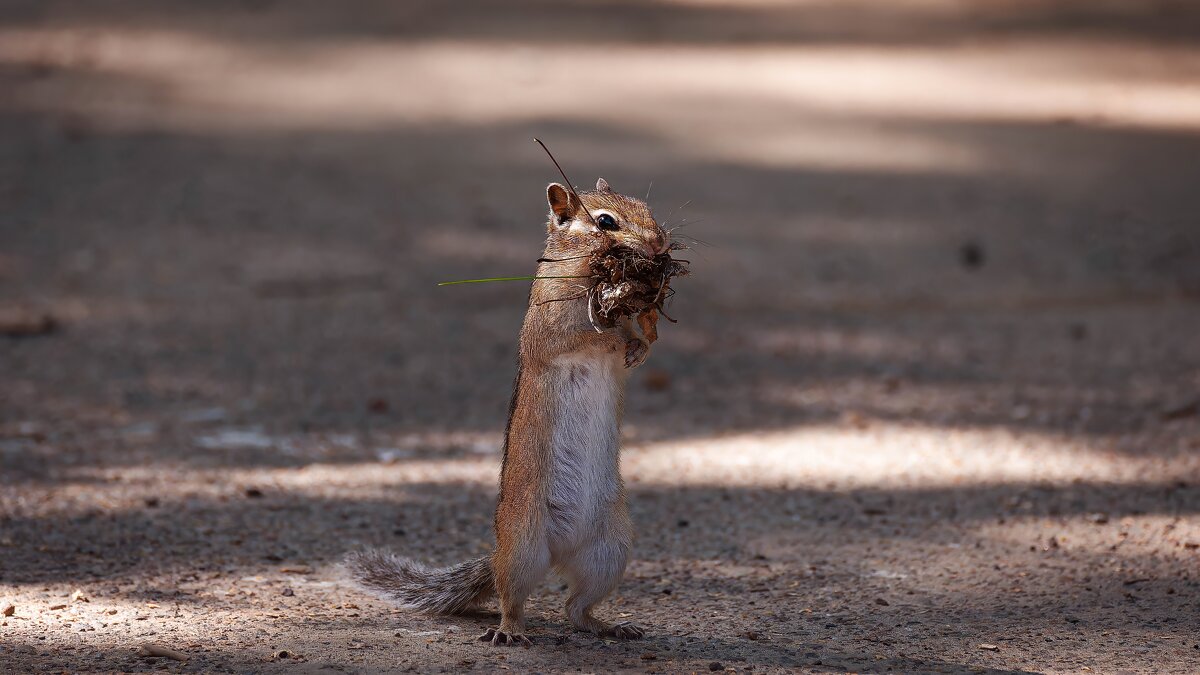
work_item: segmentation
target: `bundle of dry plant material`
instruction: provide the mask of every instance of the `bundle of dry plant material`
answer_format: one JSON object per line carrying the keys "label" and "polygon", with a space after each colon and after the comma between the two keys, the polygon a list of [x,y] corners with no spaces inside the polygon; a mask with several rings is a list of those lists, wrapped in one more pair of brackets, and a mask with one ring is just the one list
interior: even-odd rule
{"label": "bundle of dry plant material", "polygon": [[589,315],[595,325],[609,326],[622,317],[635,317],[649,342],[657,340],[656,325],[660,313],[670,321],[676,321],[665,314],[663,303],[675,293],[670,284],[674,277],[689,274],[688,261],[673,258],[670,252],[683,247],[674,244],[665,252],[649,258],[629,247],[617,244],[591,255],[589,266],[595,283],[589,295]]}

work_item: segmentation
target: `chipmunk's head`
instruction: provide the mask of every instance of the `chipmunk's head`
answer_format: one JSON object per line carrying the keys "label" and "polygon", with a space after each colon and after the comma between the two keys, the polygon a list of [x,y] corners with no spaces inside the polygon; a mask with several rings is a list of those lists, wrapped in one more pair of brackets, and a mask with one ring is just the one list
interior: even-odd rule
{"label": "chipmunk's head", "polygon": [[593,246],[620,244],[635,250],[650,258],[667,251],[670,244],[668,235],[656,221],[648,205],[641,200],[614,192],[605,179],[599,178],[595,190],[578,192],[578,199],[573,191],[558,183],[551,183],[547,189],[547,198],[551,211],[548,227],[551,238],[581,243],[591,241]]}

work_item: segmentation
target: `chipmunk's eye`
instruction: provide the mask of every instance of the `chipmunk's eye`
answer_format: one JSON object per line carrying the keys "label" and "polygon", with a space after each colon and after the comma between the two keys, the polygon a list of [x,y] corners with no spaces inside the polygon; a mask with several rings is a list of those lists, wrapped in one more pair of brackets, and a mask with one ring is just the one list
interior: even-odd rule
{"label": "chipmunk's eye", "polygon": [[597,225],[603,230],[613,231],[619,229],[619,227],[613,216],[606,213],[601,213],[596,219]]}

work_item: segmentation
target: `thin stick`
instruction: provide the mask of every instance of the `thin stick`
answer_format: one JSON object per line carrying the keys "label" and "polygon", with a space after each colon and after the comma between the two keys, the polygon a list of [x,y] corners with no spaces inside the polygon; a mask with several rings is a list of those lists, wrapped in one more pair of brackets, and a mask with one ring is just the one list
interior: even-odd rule
{"label": "thin stick", "polygon": [[558,259],[542,257],[537,259],[536,262],[540,263],[545,262],[560,262],[581,259],[591,257],[591,254],[582,255],[564,258],[558,258]]}
{"label": "thin stick", "polygon": [[593,218],[590,212],[584,205],[582,200],[570,180],[545,144],[539,139],[535,137],[534,141],[541,146],[556,167],[566,183],[568,188],[577,201],[580,207],[586,214],[589,220],[597,227],[599,227]]}
{"label": "thin stick", "polygon": [[146,643],[141,645],[142,655],[152,657],[163,657],[177,661],[185,662],[189,659],[188,655],[166,647],[152,643]]}
{"label": "thin stick", "polygon": [[588,317],[591,324],[597,333],[603,333],[601,329],[596,323],[594,312],[594,302],[593,297],[596,287],[592,286],[588,293]]}
{"label": "thin stick", "polygon": [[536,307],[553,302],[567,301],[581,298],[588,294],[588,290],[586,289],[578,294],[560,298],[554,298],[540,301],[535,303]]}
{"label": "thin stick", "polygon": [[664,269],[658,290],[657,291],[654,300],[652,304],[657,306],[662,295],[663,287],[666,282],[666,269]]}
{"label": "thin stick", "polygon": [[520,276],[474,279],[439,282],[437,286],[443,286],[472,283],[480,283],[506,281],[514,281],[544,279],[559,279],[582,278],[589,278],[581,275],[571,275],[569,276]]}
{"label": "thin stick", "polygon": [[665,311],[661,300],[660,302],[656,307],[660,314],[670,322],[673,323],[678,323],[678,321],[669,316]]}

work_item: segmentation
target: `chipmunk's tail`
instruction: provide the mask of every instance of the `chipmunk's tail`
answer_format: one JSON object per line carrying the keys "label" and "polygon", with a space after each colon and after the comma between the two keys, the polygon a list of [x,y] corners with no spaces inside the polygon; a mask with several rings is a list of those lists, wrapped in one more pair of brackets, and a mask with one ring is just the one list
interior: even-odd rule
{"label": "chipmunk's tail", "polygon": [[483,557],[444,568],[431,568],[413,560],[376,550],[351,552],[345,559],[345,565],[354,580],[366,589],[398,602],[404,607],[433,614],[452,614],[461,613],[486,601],[495,594],[494,576],[490,558]]}

